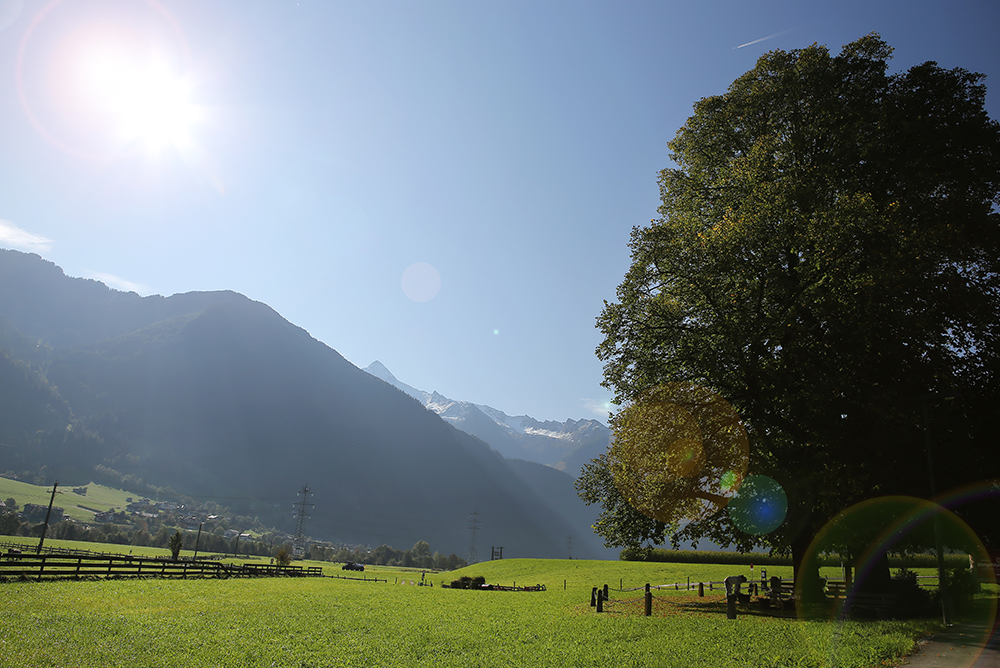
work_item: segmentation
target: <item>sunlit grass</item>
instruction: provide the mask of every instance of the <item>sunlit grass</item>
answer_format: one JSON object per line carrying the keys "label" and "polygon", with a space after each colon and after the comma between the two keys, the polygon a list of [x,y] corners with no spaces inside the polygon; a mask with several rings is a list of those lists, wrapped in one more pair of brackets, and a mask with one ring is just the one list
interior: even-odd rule
{"label": "sunlit grass", "polygon": [[[933,626],[932,622],[826,623],[743,613],[735,622],[725,619],[719,590],[701,600],[695,592],[658,590],[653,618],[642,616],[641,592],[613,592],[605,614],[597,614],[589,605],[590,588],[607,583],[615,590],[621,577],[627,585],[662,584],[685,578],[692,565],[544,560],[508,560],[475,565],[454,573],[426,574],[433,587],[410,586],[421,579],[419,570],[369,568],[364,574],[387,582],[321,578],[280,578],[176,581],[159,579],[0,584],[5,610],[0,617],[0,666],[308,666],[783,666],[873,666],[909,651],[918,633]],[[463,574],[481,574],[497,584],[546,584],[547,591],[526,593],[463,591],[439,586]],[[712,579],[733,569],[729,566],[698,566]]]}

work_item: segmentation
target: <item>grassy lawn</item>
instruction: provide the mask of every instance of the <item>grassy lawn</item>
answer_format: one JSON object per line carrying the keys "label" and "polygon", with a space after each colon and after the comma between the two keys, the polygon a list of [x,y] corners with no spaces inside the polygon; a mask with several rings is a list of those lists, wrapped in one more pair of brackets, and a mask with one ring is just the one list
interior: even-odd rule
{"label": "grassy lawn", "polygon": [[[143,495],[91,483],[87,485],[59,485],[53,505],[64,509],[65,515],[75,520],[85,522],[94,521],[94,511],[105,511],[114,508],[121,510],[127,505],[126,499],[130,497],[137,499]],[[0,500],[13,497],[20,506],[31,503],[48,507],[51,497],[51,486],[39,486],[0,477]],[[72,487],[87,486],[86,496],[74,493]]]}
{"label": "grassy lawn", "polygon": [[[0,619],[0,666],[290,666],[295,668],[341,666],[698,666],[812,666],[865,667],[887,665],[912,649],[915,637],[937,627],[934,620],[907,622],[805,622],[746,609],[735,622],[726,619],[722,594],[717,589],[703,599],[693,592],[664,589],[656,592],[653,617],[643,617],[642,591],[616,592],[620,579],[627,587],[713,579],[743,572],[731,566],[556,560],[508,560],[479,564],[451,573],[427,573],[433,587],[410,586],[420,580],[421,571],[370,567],[363,575],[388,580],[380,583],[328,578],[200,580],[128,580],[0,584],[4,606]],[[548,591],[524,593],[450,590],[439,585],[462,575],[481,575],[494,584],[545,584]],[[606,583],[613,589],[606,613],[597,614],[589,605],[591,587]],[[354,576],[326,563],[327,574]]]}

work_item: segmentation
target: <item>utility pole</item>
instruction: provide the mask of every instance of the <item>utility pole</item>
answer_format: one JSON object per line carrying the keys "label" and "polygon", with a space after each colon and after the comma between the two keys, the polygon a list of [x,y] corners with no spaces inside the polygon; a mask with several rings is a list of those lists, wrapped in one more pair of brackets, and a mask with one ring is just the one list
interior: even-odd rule
{"label": "utility pole", "polygon": [[197,557],[200,544],[200,538],[204,522],[200,522],[198,532],[196,540],[196,547],[195,547],[193,559],[197,561]]}
{"label": "utility pole", "polygon": [[58,481],[56,481],[53,486],[44,524],[43,527],[39,543],[36,550],[36,554],[40,554],[41,552],[44,541],[47,531],[50,517],[55,495],[57,494]]}
{"label": "utility pole", "polygon": [[480,514],[475,508],[471,514],[472,518],[469,521],[469,527],[471,534],[470,546],[468,560],[469,565],[471,565],[478,562],[477,551],[477,533],[481,522],[478,518]]}
{"label": "utility pole", "polygon": [[296,509],[292,514],[297,518],[296,533],[293,543],[293,555],[300,558],[305,554],[304,524],[306,519],[310,518],[307,509],[316,505],[308,502],[308,497],[313,494],[309,489],[307,484],[303,488],[298,494],[302,499],[294,505]]}

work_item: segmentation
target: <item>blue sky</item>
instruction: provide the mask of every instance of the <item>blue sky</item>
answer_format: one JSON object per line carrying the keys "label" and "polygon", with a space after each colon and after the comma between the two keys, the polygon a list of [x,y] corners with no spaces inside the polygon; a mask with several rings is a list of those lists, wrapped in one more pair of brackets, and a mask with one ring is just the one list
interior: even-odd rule
{"label": "blue sky", "polygon": [[39,253],[67,271],[147,295],[230,288],[267,304],[360,367],[378,359],[406,384],[541,419],[607,417],[594,321],[628,269],[628,232],[655,216],[658,171],[669,165],[667,144],[701,97],[720,94],[765,51],[825,44],[832,50],[875,30],[895,48],[894,72],[928,60],[987,74],[990,115],[1000,119],[1000,5],[993,0],[822,2],[370,2],[222,0],[163,1],[0,0],[0,246]]}

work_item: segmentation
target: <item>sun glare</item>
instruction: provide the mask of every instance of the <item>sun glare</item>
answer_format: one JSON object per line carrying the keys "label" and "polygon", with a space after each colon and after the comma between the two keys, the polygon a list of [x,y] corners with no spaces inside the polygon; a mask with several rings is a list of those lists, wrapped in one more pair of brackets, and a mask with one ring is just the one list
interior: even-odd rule
{"label": "sun glare", "polygon": [[163,59],[154,57],[138,59],[121,49],[94,48],[80,60],[77,89],[84,98],[81,102],[103,117],[101,121],[111,128],[113,139],[125,147],[138,145],[148,153],[157,154],[171,146],[181,149],[192,141],[190,132],[199,117],[198,110],[192,99],[192,85],[172,69]]}
{"label": "sun glare", "polygon": [[67,152],[87,159],[112,160],[137,155],[157,157],[173,150],[187,163],[200,166],[205,155],[196,138],[205,115],[198,101],[191,56],[181,30],[170,14],[156,1],[91,5],[52,0],[29,25],[18,52],[18,92],[22,106],[35,128],[53,144]]}

